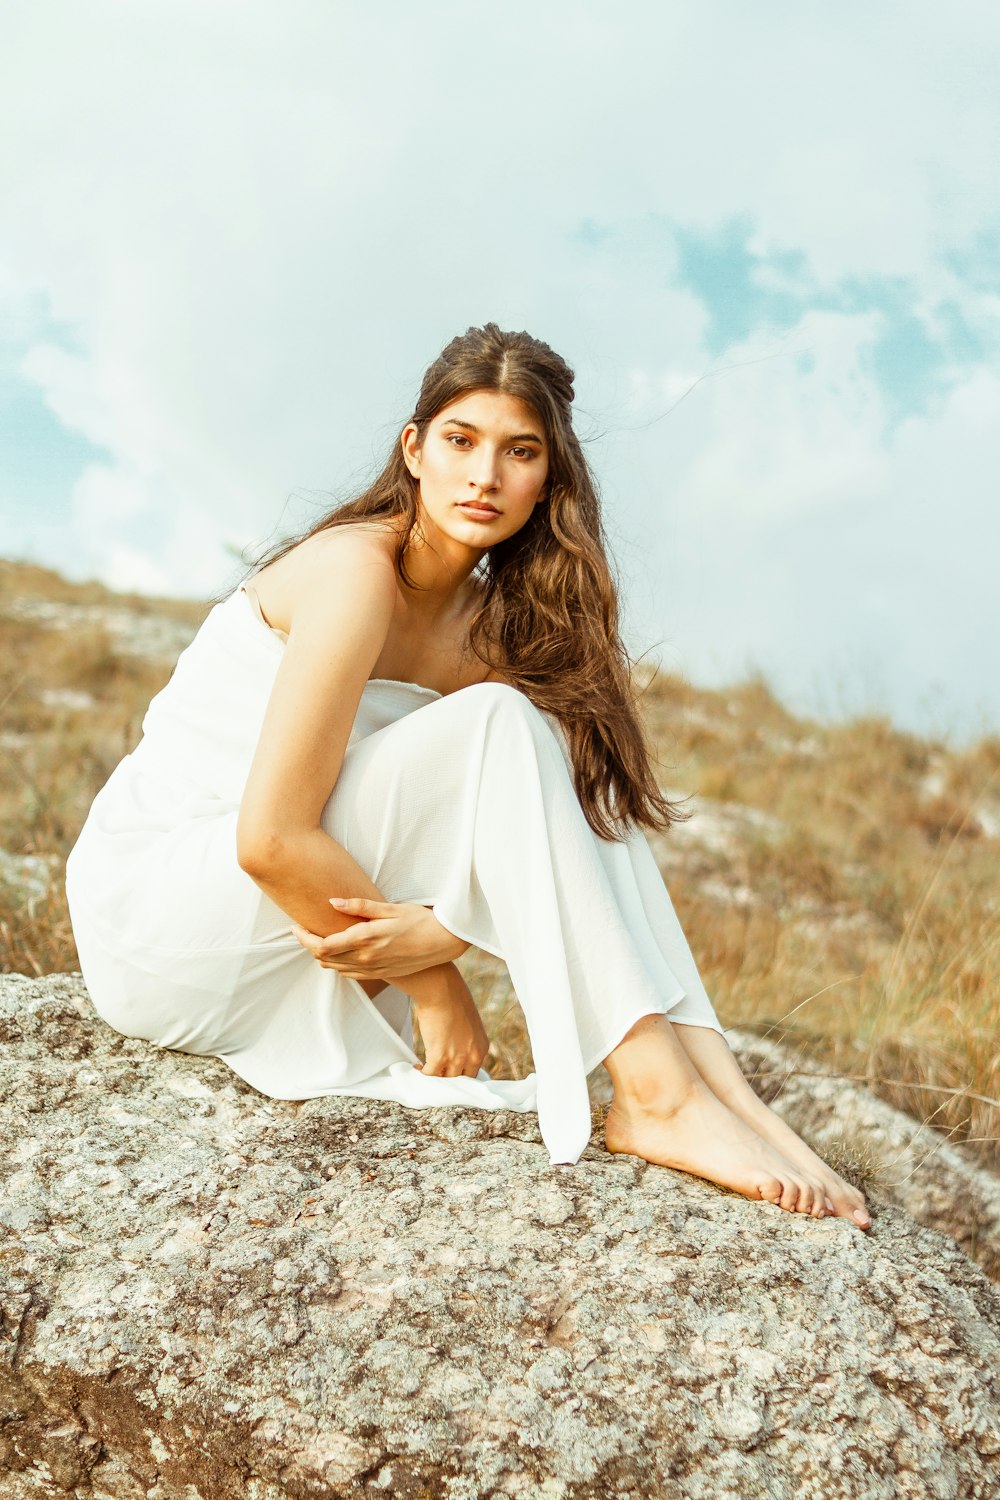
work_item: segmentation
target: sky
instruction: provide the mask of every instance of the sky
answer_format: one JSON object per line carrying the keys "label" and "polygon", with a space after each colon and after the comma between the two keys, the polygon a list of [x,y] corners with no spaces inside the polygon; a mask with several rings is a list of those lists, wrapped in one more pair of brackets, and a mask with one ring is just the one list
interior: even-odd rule
{"label": "sky", "polygon": [[882,712],[901,727],[960,745],[1000,728],[1000,11],[988,0],[871,4],[730,0],[547,0],[547,4],[385,0],[6,0],[0,78],[0,552],[123,589],[207,599],[240,577],[239,552],[305,522],[365,486],[409,417],[424,369],[453,335],[489,319],[545,339],[576,369],[575,425],[600,483],[629,651],[712,688],[761,672],[792,710],[825,718]]}

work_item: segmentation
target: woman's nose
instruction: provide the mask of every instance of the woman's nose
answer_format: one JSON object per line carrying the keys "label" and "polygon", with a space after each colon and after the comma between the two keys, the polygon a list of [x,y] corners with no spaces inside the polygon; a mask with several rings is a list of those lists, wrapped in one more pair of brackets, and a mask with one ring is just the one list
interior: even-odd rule
{"label": "woman's nose", "polygon": [[470,483],[484,491],[495,488],[497,483],[497,467],[495,455],[487,452],[481,448],[477,454],[470,478]]}

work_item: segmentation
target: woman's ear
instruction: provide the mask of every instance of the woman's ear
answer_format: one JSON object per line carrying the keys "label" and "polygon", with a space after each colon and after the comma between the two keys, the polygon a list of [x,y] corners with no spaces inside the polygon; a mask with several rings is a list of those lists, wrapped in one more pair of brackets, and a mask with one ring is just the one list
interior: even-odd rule
{"label": "woman's ear", "polygon": [[418,430],[416,424],[411,422],[404,428],[400,441],[406,466],[412,477],[418,478],[420,465],[420,447],[418,443]]}

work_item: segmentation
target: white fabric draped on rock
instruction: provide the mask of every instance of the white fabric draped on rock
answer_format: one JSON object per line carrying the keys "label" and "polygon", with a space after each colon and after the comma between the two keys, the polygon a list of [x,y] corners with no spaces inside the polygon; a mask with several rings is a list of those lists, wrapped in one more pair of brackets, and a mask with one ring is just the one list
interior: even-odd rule
{"label": "white fabric draped on rock", "polygon": [[557,722],[508,685],[486,682],[444,696],[416,684],[372,678],[363,691],[341,771],[322,816],[323,827],[351,853],[387,899],[428,905],[449,931],[504,960],[525,1017],[535,1070],[524,1080],[433,1077],[415,1068],[409,998],[391,984],[373,1002],[358,983],[320,966],[292,935],[290,918],[264,895],[237,863],[235,830],[240,800],[285,639],[265,622],[252,595],[242,588],[212,610],[143,720],[143,737],[98,794],[67,864],[67,895],[84,978],[96,1010],[112,1027],[165,1047],[219,1057],[261,1093],[286,1100],[346,1093],[391,1099],[412,1107],[456,1105],[536,1111],[552,1163],[576,1162],[592,1130],[587,1076],[641,1016],[654,1012],[722,1032],[647,841],[638,829],[618,844],[594,836],[575,797],[565,739]]}

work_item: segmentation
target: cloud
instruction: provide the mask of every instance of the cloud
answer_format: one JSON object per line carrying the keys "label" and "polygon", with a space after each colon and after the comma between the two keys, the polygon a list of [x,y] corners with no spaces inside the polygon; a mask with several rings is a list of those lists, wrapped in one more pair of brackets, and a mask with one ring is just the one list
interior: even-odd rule
{"label": "cloud", "polygon": [[[417,8],[390,0],[376,7],[302,0],[292,14],[261,2],[52,0],[14,6],[0,78],[0,136],[18,144],[0,163],[0,299],[22,309],[46,302],[37,336],[25,327],[21,372],[58,422],[97,448],[73,488],[65,557],[118,583],[205,595],[233,572],[229,547],[267,533],[295,497],[359,484],[406,418],[425,364],[458,329],[491,317],[543,336],[578,366],[579,422],[605,482],[611,527],[634,588],[634,628],[673,640],[690,671],[737,669],[745,650],[760,651],[779,682],[798,680],[851,644],[900,688],[899,714],[917,716],[923,669],[951,671],[951,657],[924,640],[927,610],[908,580],[933,572],[950,505],[979,525],[980,462],[996,461],[988,436],[972,441],[973,412],[997,365],[997,291],[990,260],[1000,222],[993,178],[1000,111],[994,87],[1000,30],[993,7],[957,0],[943,41],[938,9],[922,2],[900,12],[801,4],[607,8],[516,0],[499,13],[440,0]],[[918,536],[905,538],[906,576],[884,565],[918,480],[928,516]],[[987,630],[985,610],[956,579],[941,639],[962,643],[961,608]],[[852,611],[839,597],[861,568],[863,602]]]}
{"label": "cloud", "polygon": [[[670,541],[656,592],[643,600],[643,631],[664,637],[667,664],[721,685],[752,666],[764,669],[803,712],[887,711],[905,723],[968,736],[996,721],[995,559],[1000,553],[1000,524],[991,477],[1000,467],[1000,375],[977,367],[957,381],[932,412],[911,416],[883,438],[883,403],[864,368],[870,320],[806,316],[790,341],[808,338],[817,357],[813,371],[799,374],[791,361],[739,365],[747,349],[735,348],[733,370],[696,388],[685,404],[696,411],[659,438],[664,480],[660,511],[648,510],[633,530]],[[645,451],[637,457],[636,472],[650,472],[655,460]]]}

